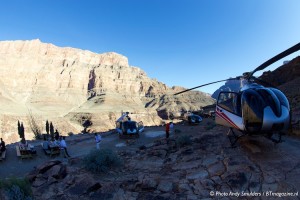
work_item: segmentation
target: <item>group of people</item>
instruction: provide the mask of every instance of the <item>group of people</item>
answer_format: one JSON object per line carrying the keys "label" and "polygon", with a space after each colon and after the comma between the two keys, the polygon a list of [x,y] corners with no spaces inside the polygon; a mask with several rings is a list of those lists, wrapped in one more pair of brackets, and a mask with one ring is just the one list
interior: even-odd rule
{"label": "group of people", "polygon": [[55,136],[51,138],[52,139],[48,141],[46,138],[47,137],[44,137],[43,148],[45,150],[51,150],[53,148],[60,148],[64,153],[64,157],[71,157],[68,152],[67,148],[67,144],[65,140],[65,136],[59,136],[58,131],[56,135],[55,133]]}
{"label": "group of people", "polygon": [[0,146],[0,154],[1,156],[2,152],[6,151],[6,148],[5,143],[1,137]]}
{"label": "group of people", "polygon": [[[47,140],[45,136],[44,138],[43,147],[44,150],[49,150],[52,148],[59,148],[62,150],[64,150],[64,153],[65,157],[71,157],[68,152],[67,148],[67,144],[65,140],[65,136],[59,136],[59,134],[57,130],[56,131],[54,137],[51,138],[51,140]],[[166,124],[166,138],[168,139],[170,135],[170,132],[172,132],[174,126],[172,122]],[[28,149],[29,147],[27,141],[23,137],[19,143],[20,150],[21,149]],[[95,135],[96,149],[100,149],[100,145],[102,138],[98,133],[95,133]],[[1,137],[0,149],[0,153],[4,152],[6,148],[5,147],[5,143]],[[36,151],[32,149],[31,149],[31,151]]]}
{"label": "group of people", "polygon": [[19,144],[19,149],[21,150],[28,151],[32,154],[36,154],[36,151],[33,146],[28,144],[29,143],[25,140],[24,136],[19,143],[18,146]]}

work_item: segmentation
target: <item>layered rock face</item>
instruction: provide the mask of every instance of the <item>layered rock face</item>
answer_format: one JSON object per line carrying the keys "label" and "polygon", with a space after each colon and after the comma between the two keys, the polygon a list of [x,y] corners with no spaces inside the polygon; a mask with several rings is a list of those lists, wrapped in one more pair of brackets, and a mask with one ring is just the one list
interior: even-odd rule
{"label": "layered rock face", "polygon": [[[96,89],[100,90],[108,90],[117,92],[121,90],[124,92],[136,92],[140,89],[137,87],[127,87],[122,80],[121,74],[128,79],[135,80],[136,76],[144,76],[144,72],[137,68],[129,67],[127,58],[121,55],[115,53],[97,54],[87,51],[69,48],[60,48],[50,44],[46,44],[42,43],[38,40],[30,41],[0,42],[0,61],[2,81],[2,85],[1,89],[5,88],[7,91],[1,91],[4,97],[20,102],[24,104],[36,105],[40,103],[50,105],[63,106],[62,110],[67,110],[66,106],[79,106],[87,100],[88,90]],[[115,84],[111,84],[111,82],[119,82]],[[39,108],[42,110],[47,108]]]}
{"label": "layered rock face", "polygon": [[300,77],[300,67],[299,69],[300,61],[300,56],[297,57],[283,65],[279,67],[275,70],[274,71],[270,71],[264,72],[262,76],[259,78],[261,78],[267,82],[268,82],[275,86],[279,86],[291,81]]}
{"label": "layered rock face", "polygon": [[122,110],[134,113],[132,119],[138,121],[142,120],[145,125],[160,125],[162,118],[157,115],[157,110],[163,113],[162,116],[168,117],[170,112],[176,112],[184,110],[198,110],[204,105],[210,104],[214,101],[207,96],[198,92],[190,93],[184,97],[184,102],[181,101],[181,97],[176,98],[169,98],[168,102],[164,101],[159,102],[155,105],[148,103],[165,96],[171,96],[178,88],[170,88],[158,81],[149,78],[143,70],[129,65],[126,57],[113,52],[101,54],[97,54],[89,51],[71,48],[62,48],[36,40],[29,41],[6,41],[0,42],[0,102],[1,136],[9,142],[18,140],[17,133],[17,120],[24,121],[25,129],[28,140],[33,136],[28,125],[28,117],[30,112],[42,130],[47,119],[53,122],[56,129],[65,134],[69,132],[80,132],[82,120],[89,119],[93,122],[93,129],[97,131],[103,131],[114,128],[115,121],[120,115]]}

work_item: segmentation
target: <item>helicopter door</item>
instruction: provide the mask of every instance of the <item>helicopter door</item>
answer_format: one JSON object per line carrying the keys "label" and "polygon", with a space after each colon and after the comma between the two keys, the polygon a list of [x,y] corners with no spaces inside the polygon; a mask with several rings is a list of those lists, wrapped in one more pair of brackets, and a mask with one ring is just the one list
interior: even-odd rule
{"label": "helicopter door", "polygon": [[216,123],[224,126],[231,127],[239,129],[243,129],[242,119],[241,114],[241,101],[240,94],[235,92],[220,92],[218,98],[215,119]]}

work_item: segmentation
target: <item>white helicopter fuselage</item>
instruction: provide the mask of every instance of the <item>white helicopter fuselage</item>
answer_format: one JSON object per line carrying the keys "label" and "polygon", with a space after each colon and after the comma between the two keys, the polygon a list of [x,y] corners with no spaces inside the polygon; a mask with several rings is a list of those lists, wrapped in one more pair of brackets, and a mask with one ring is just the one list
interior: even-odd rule
{"label": "white helicopter fuselage", "polygon": [[225,126],[233,128],[245,132],[249,132],[253,134],[261,132],[273,132],[280,131],[288,129],[290,121],[290,110],[288,101],[284,94],[280,90],[273,88],[266,88],[256,84],[248,86],[239,92],[220,92],[217,103],[216,108],[216,123]]}

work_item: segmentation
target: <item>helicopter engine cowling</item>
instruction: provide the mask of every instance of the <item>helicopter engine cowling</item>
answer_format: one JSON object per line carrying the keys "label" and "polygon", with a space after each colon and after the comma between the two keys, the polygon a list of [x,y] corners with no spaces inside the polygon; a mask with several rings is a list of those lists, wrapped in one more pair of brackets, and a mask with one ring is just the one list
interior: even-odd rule
{"label": "helicopter engine cowling", "polygon": [[250,133],[257,133],[262,131],[267,132],[276,131],[280,131],[288,128],[289,124],[289,104],[287,99],[284,94],[280,91],[274,88],[251,88],[244,91],[241,98],[242,106],[243,114],[242,112],[244,122],[245,130]]}

